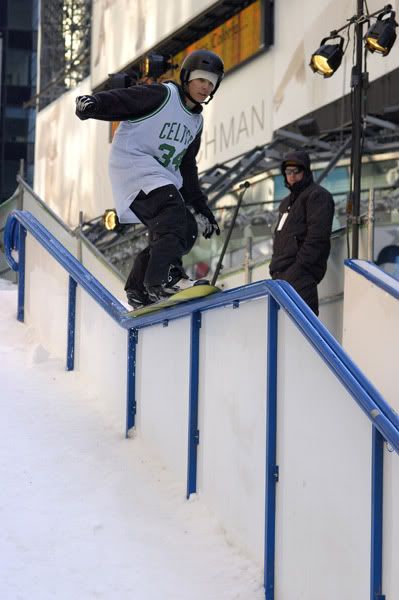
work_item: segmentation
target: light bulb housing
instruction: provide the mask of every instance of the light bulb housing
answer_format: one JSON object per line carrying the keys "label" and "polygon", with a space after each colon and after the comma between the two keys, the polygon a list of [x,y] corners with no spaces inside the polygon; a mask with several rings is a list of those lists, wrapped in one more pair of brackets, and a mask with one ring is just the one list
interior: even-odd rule
{"label": "light bulb housing", "polygon": [[120,225],[118,217],[116,211],[113,209],[107,209],[104,214],[103,217],[103,224],[106,230],[110,231],[119,230]]}
{"label": "light bulb housing", "polygon": [[170,61],[171,57],[163,55],[152,53],[147,56],[144,60],[142,72],[144,77],[148,77],[156,80],[167,72],[169,70],[178,67]]}
{"label": "light bulb housing", "polygon": [[[340,66],[344,52],[343,50],[344,38],[341,36],[332,36],[323,39],[317,51],[312,54],[309,65],[313,72],[323,75],[324,78],[328,78],[332,76]],[[335,39],[340,38],[340,42],[336,44],[325,44],[329,40]]]}
{"label": "light bulb housing", "polygon": [[[388,55],[397,37],[395,29],[398,25],[395,20],[395,12],[390,10],[389,11],[385,11],[378,16],[377,20],[369,29],[364,37],[365,43],[365,47],[372,53],[376,52],[384,56]],[[389,14],[389,18],[383,19],[387,14]]]}

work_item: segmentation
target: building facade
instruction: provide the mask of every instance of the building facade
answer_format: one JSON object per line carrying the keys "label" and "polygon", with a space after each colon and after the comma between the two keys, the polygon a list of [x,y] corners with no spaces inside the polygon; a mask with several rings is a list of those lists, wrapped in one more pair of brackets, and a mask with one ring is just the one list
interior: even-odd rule
{"label": "building facade", "polygon": [[[356,9],[352,0],[315,0],[274,2],[263,0],[230,2],[203,0],[173,0],[164,13],[162,0],[138,0],[127,4],[122,0],[100,0],[92,6],[92,23],[90,76],[38,112],[35,164],[35,191],[72,226],[77,226],[81,210],[87,220],[101,214],[113,204],[108,175],[107,163],[112,134],[109,123],[90,120],[83,123],[74,117],[75,96],[103,89],[110,73],[118,73],[136,68],[148,53],[168,50],[177,57],[182,50],[202,42],[217,51],[226,52],[232,63],[215,98],[204,110],[205,123],[199,163],[200,172],[225,162],[271,140],[276,130],[289,127],[304,116],[317,115],[322,125],[336,127],[351,119],[348,101],[351,88],[351,71],[353,56],[353,34],[349,41],[340,69],[328,80],[314,74],[309,67],[309,58],[329,31],[346,23]],[[374,103],[375,112],[382,112],[385,104],[394,104],[398,94],[399,52],[396,46],[386,58],[375,55],[369,57],[370,101]],[[377,0],[367,2],[370,12],[381,8]],[[252,46],[248,51],[241,47],[249,37]],[[238,47],[242,54],[242,59],[233,56]],[[227,4],[233,12],[227,13]]]}
{"label": "building facade", "polygon": [[16,188],[16,176],[20,169],[21,160],[24,160],[24,172],[26,180],[32,184],[33,178],[35,123],[35,106],[25,106],[35,93],[36,85],[38,14],[38,0],[1,0],[0,5],[1,106],[0,111],[0,203],[10,197]]}

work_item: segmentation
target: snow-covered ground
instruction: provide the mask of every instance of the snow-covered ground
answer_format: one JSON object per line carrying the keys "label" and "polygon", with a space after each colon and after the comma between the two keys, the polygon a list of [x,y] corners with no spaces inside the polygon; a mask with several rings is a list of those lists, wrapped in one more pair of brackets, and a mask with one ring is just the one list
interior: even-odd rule
{"label": "snow-covered ground", "polygon": [[84,383],[79,381],[79,373],[66,373],[63,360],[53,357],[36,341],[32,329],[16,321],[16,287],[0,279],[0,521],[0,599],[5,600],[78,600],[94,599],[165,600],[259,600],[264,598],[261,572],[250,560],[229,544],[198,496],[187,502],[168,473],[147,454],[141,440],[123,438],[123,423],[118,426],[85,397]]}

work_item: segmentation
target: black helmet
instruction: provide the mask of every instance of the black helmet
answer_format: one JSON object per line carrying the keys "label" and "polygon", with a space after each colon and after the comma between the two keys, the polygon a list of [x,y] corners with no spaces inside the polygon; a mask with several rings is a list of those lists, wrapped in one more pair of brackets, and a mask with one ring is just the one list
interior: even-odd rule
{"label": "black helmet", "polygon": [[186,86],[189,81],[190,74],[192,71],[199,70],[209,72],[215,74],[217,77],[217,82],[210,96],[212,98],[219,86],[224,76],[224,64],[221,58],[215,53],[209,50],[203,49],[195,50],[185,57],[181,66],[180,79],[184,90],[186,90]]}

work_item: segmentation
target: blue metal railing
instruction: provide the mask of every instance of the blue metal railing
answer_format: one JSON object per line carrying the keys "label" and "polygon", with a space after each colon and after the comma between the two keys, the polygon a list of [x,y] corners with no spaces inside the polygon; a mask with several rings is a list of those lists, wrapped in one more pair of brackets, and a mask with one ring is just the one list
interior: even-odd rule
{"label": "blue metal railing", "polygon": [[[382,592],[383,522],[383,504],[384,438],[378,430],[373,425],[372,434],[372,467],[371,480],[372,484],[371,497],[371,546],[370,569],[370,588],[373,592],[372,600],[385,597]],[[399,281],[385,272],[372,261],[347,259],[344,265],[368,280],[394,298],[399,299]]]}
{"label": "blue metal railing", "polygon": [[345,265],[366,278],[377,286],[385,291],[394,298],[399,299],[399,281],[384,271],[374,263],[370,261],[349,259],[345,261]]}
{"label": "blue metal railing", "polygon": [[[126,434],[134,426],[136,409],[135,384],[136,343],[139,329],[184,317],[191,316],[189,420],[187,496],[196,491],[198,428],[198,396],[199,348],[201,313],[228,305],[238,306],[243,301],[269,296],[268,310],[267,423],[266,496],[265,519],[265,591],[268,600],[274,600],[275,510],[275,489],[278,478],[278,467],[276,459],[277,387],[277,353],[278,325],[277,312],[280,307],[284,310],[341,382],[373,424],[373,437],[374,456],[372,485],[373,509],[372,517],[371,582],[370,598],[375,598],[381,582],[382,556],[382,465],[381,440],[386,440],[399,454],[399,418],[378,392],[350,359],[310,309],[286,282],[266,280],[215,294],[203,299],[193,301],[136,318],[129,315],[124,306],[95,278],[28,212],[15,211],[8,216],[4,237],[7,261],[13,269],[19,271],[18,319],[23,321],[24,295],[25,237],[27,231],[69,272],[67,356],[67,369],[73,369],[74,363],[76,285],[80,285],[119,325],[128,331],[127,356],[127,391]],[[18,250],[18,262],[13,255],[14,250]]]}

